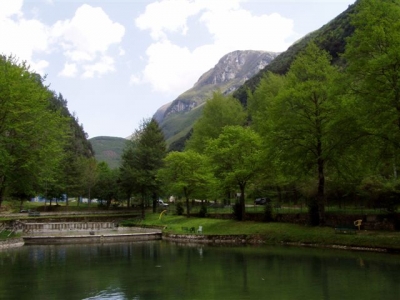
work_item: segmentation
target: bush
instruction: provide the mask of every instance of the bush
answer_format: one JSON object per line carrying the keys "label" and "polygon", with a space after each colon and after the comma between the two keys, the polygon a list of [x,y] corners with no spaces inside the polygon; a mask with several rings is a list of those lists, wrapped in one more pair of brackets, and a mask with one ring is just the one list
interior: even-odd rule
{"label": "bush", "polygon": [[265,222],[269,222],[273,221],[273,210],[272,205],[270,201],[268,201],[265,206],[264,211],[263,219]]}
{"label": "bush", "polygon": [[179,215],[183,215],[184,211],[184,208],[182,203],[180,202],[179,201],[176,205],[176,214]]}
{"label": "bush", "polygon": [[308,205],[309,223],[309,225],[314,226],[318,226],[319,224],[319,214],[318,205],[316,201],[317,200],[312,200]]}
{"label": "bush", "polygon": [[242,213],[242,208],[240,204],[240,203],[237,202],[233,207],[233,214],[235,219],[241,221]]}
{"label": "bush", "polygon": [[207,216],[207,209],[206,205],[202,204],[199,212],[199,217],[203,218]]}

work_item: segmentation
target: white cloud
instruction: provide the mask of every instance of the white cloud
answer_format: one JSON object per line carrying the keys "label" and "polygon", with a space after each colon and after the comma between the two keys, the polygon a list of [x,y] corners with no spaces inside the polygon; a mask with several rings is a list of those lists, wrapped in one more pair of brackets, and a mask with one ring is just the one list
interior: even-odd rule
{"label": "white cloud", "polygon": [[0,20],[15,15],[22,15],[21,10],[23,2],[23,0],[1,0],[0,3]]}
{"label": "white cloud", "polygon": [[[154,42],[147,48],[147,64],[142,73],[131,78],[131,83],[150,83],[156,91],[179,94],[192,86],[197,80],[201,74],[212,68],[223,55],[236,50],[245,50],[284,51],[289,45],[287,40],[296,35],[293,29],[293,21],[276,14],[264,15],[256,15],[240,7],[241,0],[162,0],[148,5],[144,13],[135,20],[137,27],[143,30],[149,30]],[[191,50],[172,43],[172,34],[185,35],[190,29],[188,23],[189,17],[199,16],[199,22],[196,26],[202,26],[209,34],[211,43],[201,45]]]}
{"label": "white cloud", "polygon": [[145,13],[140,15],[135,21],[137,27],[143,30],[149,29],[151,33],[152,38],[157,40],[165,37],[165,31],[170,32],[179,32],[182,34],[186,34],[188,28],[186,24],[189,16],[196,14],[198,10],[194,2],[185,0],[164,0],[164,1],[152,3],[146,6]]}
{"label": "white cloud", "polygon": [[[81,6],[77,9],[73,18],[59,21],[52,26],[48,26],[37,20],[24,18],[22,11],[23,0],[0,0],[0,7],[0,52],[7,55],[12,54],[20,59],[28,62],[36,72],[43,74],[49,64],[47,61],[34,59],[34,55],[38,53],[48,53],[61,48],[67,60],[63,69],[58,75],[72,77],[79,75],[80,71],[83,72],[82,76],[86,78],[103,75],[114,70],[114,60],[109,57],[109,51],[112,45],[119,44],[125,33],[125,28],[120,24],[112,21],[101,8],[92,7],[86,4]],[[120,55],[122,55],[122,51],[117,49]]]}
{"label": "white cloud", "polygon": [[77,65],[74,63],[70,63],[66,62],[64,65],[64,69],[59,73],[60,76],[67,77],[75,77],[78,71]]}
{"label": "white cloud", "polygon": [[45,75],[46,73],[45,71],[48,66],[49,66],[49,62],[45,60],[41,60],[35,61],[35,60],[30,63],[31,69],[35,71],[37,73],[42,74],[40,75]]}
{"label": "white cloud", "polygon": [[49,46],[48,27],[39,21],[33,19],[29,20],[25,19],[21,11],[22,1],[2,1],[0,4],[0,53],[7,55],[15,55],[19,60],[28,62],[31,66],[33,70],[41,74],[44,74],[44,69],[48,66],[48,62],[44,60],[34,60],[33,57],[34,53],[45,52],[49,50]]}
{"label": "white cloud", "polygon": [[[107,56],[107,52],[112,45],[120,43],[125,33],[125,28],[120,24],[112,21],[104,11],[98,7],[94,7],[84,4],[76,10],[74,17],[70,20],[59,21],[52,27],[52,35],[60,44],[64,50],[64,54],[67,58],[69,62],[74,62],[82,64],[83,73],[82,77],[90,78],[96,75],[103,75],[114,70],[114,61],[111,57]],[[75,71],[74,74],[79,73]]]}
{"label": "white cloud", "polygon": [[87,64],[83,66],[84,72],[82,75],[83,78],[92,78],[96,76],[100,76],[110,72],[115,71],[114,63],[114,59],[112,57],[108,56],[102,56],[96,63],[92,64]]}

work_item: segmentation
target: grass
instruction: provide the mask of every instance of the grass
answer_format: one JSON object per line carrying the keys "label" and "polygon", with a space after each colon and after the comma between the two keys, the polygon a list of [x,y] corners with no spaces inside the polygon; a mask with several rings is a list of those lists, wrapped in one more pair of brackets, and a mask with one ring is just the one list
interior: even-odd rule
{"label": "grass", "polygon": [[143,225],[163,226],[165,232],[180,234],[186,233],[181,227],[193,227],[197,229],[200,224],[203,228],[203,234],[214,235],[256,235],[263,239],[267,244],[296,243],[300,243],[326,245],[335,245],[361,247],[400,249],[400,232],[369,231],[361,230],[354,235],[346,234],[339,234],[335,233],[333,228],[327,227],[313,227],[284,223],[267,223],[247,221],[245,222],[240,222],[233,220],[227,220],[203,218],[187,217],[169,214],[161,216],[158,213],[154,214],[147,214],[145,220],[141,221]]}
{"label": "grass", "polygon": [[9,239],[12,238],[20,237],[20,234],[18,233],[11,233],[10,235],[10,231],[6,230],[5,231],[1,231],[0,234],[0,241],[3,240]]}

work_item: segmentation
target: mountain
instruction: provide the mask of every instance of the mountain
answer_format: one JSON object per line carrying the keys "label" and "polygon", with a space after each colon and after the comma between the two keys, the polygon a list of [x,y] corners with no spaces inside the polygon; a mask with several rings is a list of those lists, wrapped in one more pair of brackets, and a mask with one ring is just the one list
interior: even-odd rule
{"label": "mountain", "polygon": [[106,162],[112,170],[113,169],[118,168],[121,160],[121,156],[127,140],[119,137],[114,137],[100,136],[96,137],[89,139],[89,140],[95,153],[95,157],[98,162]]}
{"label": "mountain", "polygon": [[339,65],[345,64],[344,63],[339,55],[344,52],[346,44],[346,38],[352,35],[354,28],[351,24],[350,19],[351,14],[355,12],[358,1],[356,1],[354,5],[349,5],[348,9],[319,29],[310,33],[295,43],[284,52],[283,52],[261,71],[249,80],[234,92],[233,96],[238,99],[245,107],[247,103],[247,91],[249,90],[254,91],[264,74],[269,71],[278,74],[285,74],[289,69],[291,64],[299,53],[306,48],[309,43],[313,41],[322,49],[330,53],[332,57],[332,63]]}
{"label": "mountain", "polygon": [[223,56],[215,66],[207,72],[202,75],[192,88],[182,94],[176,99],[170,103],[166,104],[157,110],[153,117],[157,120],[164,134],[170,150],[181,149],[183,145],[182,144],[190,132],[195,121],[200,117],[203,106],[207,99],[211,98],[213,92],[218,90],[224,94],[232,93],[271,62],[279,53],[260,51],[246,50],[248,51],[235,51]]}

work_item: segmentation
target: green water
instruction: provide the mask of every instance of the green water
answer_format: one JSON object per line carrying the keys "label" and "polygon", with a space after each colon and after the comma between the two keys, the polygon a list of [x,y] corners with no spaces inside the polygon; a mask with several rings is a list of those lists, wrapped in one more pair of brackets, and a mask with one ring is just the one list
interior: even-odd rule
{"label": "green water", "polygon": [[331,299],[400,299],[400,255],[381,254],[286,247],[223,247],[179,245],[158,241],[156,242],[92,245],[25,246],[20,248],[0,251],[0,299],[208,299]]}

